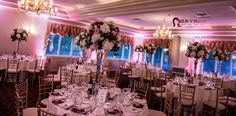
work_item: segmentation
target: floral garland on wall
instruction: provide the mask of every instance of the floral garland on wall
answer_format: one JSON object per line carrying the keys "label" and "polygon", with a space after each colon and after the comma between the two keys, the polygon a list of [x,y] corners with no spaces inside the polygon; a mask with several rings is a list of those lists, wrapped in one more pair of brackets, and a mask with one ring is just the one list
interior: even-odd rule
{"label": "floral garland on wall", "polygon": [[227,52],[226,52],[222,50],[217,50],[213,52],[213,56],[215,60],[222,61],[226,61],[230,58],[227,56]]}
{"label": "floral garland on wall", "polygon": [[120,40],[119,33],[119,29],[113,22],[109,22],[97,21],[93,23],[89,26],[89,27],[86,32],[83,32],[79,34],[80,35],[76,37],[76,44],[82,47],[83,48],[89,48],[97,50],[103,50],[110,51],[110,50],[114,52],[115,53],[117,53],[119,49],[120,45],[119,44]]}
{"label": "floral garland on wall", "polygon": [[28,35],[27,31],[22,28],[15,28],[14,30],[13,28],[13,33],[11,35],[11,39],[14,43],[14,41],[20,41],[18,42],[23,41],[27,41]]}

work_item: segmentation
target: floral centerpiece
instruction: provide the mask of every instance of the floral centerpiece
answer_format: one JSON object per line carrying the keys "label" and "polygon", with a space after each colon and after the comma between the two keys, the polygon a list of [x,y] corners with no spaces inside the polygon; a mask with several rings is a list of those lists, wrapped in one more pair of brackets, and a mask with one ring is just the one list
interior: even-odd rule
{"label": "floral centerpiece", "polygon": [[151,54],[155,53],[156,46],[155,48],[154,44],[146,44],[146,46],[145,44],[143,48],[146,53]]}
{"label": "floral centerpiece", "polygon": [[199,59],[202,59],[203,61],[208,58],[208,53],[206,49],[206,46],[197,42],[196,42],[189,44],[189,45],[186,51],[185,55],[188,57],[193,58],[195,59],[194,64],[194,68],[196,74],[197,63]]}
{"label": "floral centerpiece", "polygon": [[143,52],[144,51],[142,46],[141,45],[137,45],[135,48],[135,52]]}
{"label": "floral centerpiece", "polygon": [[220,50],[216,50],[218,51],[213,52],[213,56],[215,60],[222,61],[226,61],[230,58],[227,56],[227,52]]}
{"label": "floral centerpiece", "polygon": [[[145,51],[147,54],[147,63],[150,63],[151,61],[151,57],[153,53],[154,55],[156,47],[155,48],[154,44],[147,44],[143,46],[144,53]],[[147,68],[147,67],[146,66],[146,68]]]}
{"label": "floral centerpiece", "polygon": [[88,29],[87,28],[87,32],[83,32],[79,34],[80,35],[76,37],[76,44],[82,47],[83,48],[89,48],[97,50],[103,50],[110,51],[110,50],[114,52],[114,53],[118,52],[119,48],[119,40],[120,42],[119,33],[119,29],[113,22],[109,22],[97,21],[93,23],[92,23]]}
{"label": "floral centerpiece", "polygon": [[229,58],[227,54],[228,53],[222,50],[217,50],[213,52],[213,56],[215,60],[219,61],[218,65],[218,69],[216,73],[220,73],[219,70],[221,67],[222,60],[223,61],[227,61]]}
{"label": "floral centerpiece", "polygon": [[101,65],[104,52],[105,50],[105,54],[108,51],[113,51],[114,55],[117,55],[119,50],[120,44],[119,46],[120,38],[119,33],[120,31],[118,27],[112,22],[96,21],[90,25],[86,32],[83,32],[79,34],[76,38],[76,44],[82,47],[83,48],[89,48],[95,50],[97,50],[97,71],[96,82],[98,77],[97,78],[99,71],[100,73],[100,65]]}
{"label": "floral centerpiece", "polygon": [[138,58],[136,62],[137,64],[139,62],[140,54],[140,53],[144,51],[143,47],[141,45],[137,45],[135,48],[135,52],[138,52]]}
{"label": "floral centerpiece", "polygon": [[19,52],[19,43],[22,41],[27,41],[28,37],[28,35],[27,31],[22,28],[15,28],[14,30],[13,28],[13,33],[11,35],[11,40],[14,41],[12,42],[17,41],[17,45],[16,52]]}

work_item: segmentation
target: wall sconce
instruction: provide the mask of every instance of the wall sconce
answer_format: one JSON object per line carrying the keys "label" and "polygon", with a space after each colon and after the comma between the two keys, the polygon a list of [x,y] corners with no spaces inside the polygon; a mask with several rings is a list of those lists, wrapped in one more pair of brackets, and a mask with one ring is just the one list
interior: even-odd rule
{"label": "wall sconce", "polygon": [[181,44],[180,51],[181,52],[185,52],[187,49],[187,45],[183,44],[182,46]]}
{"label": "wall sconce", "polygon": [[28,33],[29,34],[35,34],[35,30],[33,26],[31,25],[27,25],[29,26],[23,26],[23,27]]}

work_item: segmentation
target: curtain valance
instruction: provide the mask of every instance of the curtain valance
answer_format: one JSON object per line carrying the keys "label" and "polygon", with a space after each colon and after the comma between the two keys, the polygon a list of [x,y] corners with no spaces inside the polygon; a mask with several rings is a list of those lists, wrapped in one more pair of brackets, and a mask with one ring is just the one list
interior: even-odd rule
{"label": "curtain valance", "polygon": [[164,48],[169,48],[170,46],[170,40],[168,39],[144,39],[143,43],[144,45],[147,44],[153,44],[157,47]]}
{"label": "curtain valance", "polygon": [[133,47],[134,43],[134,38],[124,35],[119,36],[121,37],[121,43],[128,44],[132,45]]}
{"label": "curtain valance", "polygon": [[200,42],[207,46],[208,50],[213,51],[219,49],[224,50],[228,52],[232,52],[236,50],[236,41],[216,41],[212,40],[214,41],[210,40],[204,40]]}

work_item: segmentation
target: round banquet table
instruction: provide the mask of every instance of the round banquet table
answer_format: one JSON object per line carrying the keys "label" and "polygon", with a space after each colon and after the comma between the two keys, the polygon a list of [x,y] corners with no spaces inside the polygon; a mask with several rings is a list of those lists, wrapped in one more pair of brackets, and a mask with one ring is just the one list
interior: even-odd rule
{"label": "round banquet table", "polygon": [[[85,86],[84,87],[80,87],[73,85],[68,85],[74,89],[66,89],[65,91],[65,88],[55,90],[55,92],[64,93],[60,95],[62,96],[56,96],[50,95],[49,97],[49,101],[47,109],[47,111],[61,116],[65,114],[68,116],[79,116],[83,115],[90,116],[108,116],[110,115],[106,112],[108,108],[107,109],[107,104],[113,104],[109,106],[111,107],[115,107],[119,109],[123,114],[121,115],[126,116],[148,116],[149,112],[146,100],[134,98],[132,102],[137,102],[143,104],[143,108],[137,108],[133,107],[132,103],[128,105],[125,105],[125,103],[131,103],[129,102],[123,102],[127,99],[130,99],[129,95],[133,94],[132,93],[126,94],[124,95],[119,88],[109,88],[111,89],[105,88],[100,88],[99,91],[107,90],[109,94],[115,96],[113,100],[108,100],[108,99],[104,102],[98,102],[104,97],[99,98],[97,93],[97,96],[93,96],[89,98],[87,98],[87,90]],[[88,114],[81,114],[73,112],[72,109],[75,106],[82,106],[85,104],[90,104],[92,108],[90,109]],[[59,104],[55,104],[55,102],[53,102],[57,99],[64,99],[64,103]]]}
{"label": "round banquet table", "polygon": [[[196,85],[195,94],[195,99],[194,97],[196,105],[195,110],[196,115],[200,115],[202,114],[203,104],[204,102],[209,101],[216,101],[217,91],[217,89],[212,86],[211,87],[201,86]],[[170,91],[174,93],[174,95],[178,97],[179,98],[180,93],[180,89],[179,85],[173,82],[167,82],[166,88],[170,90]]]}

